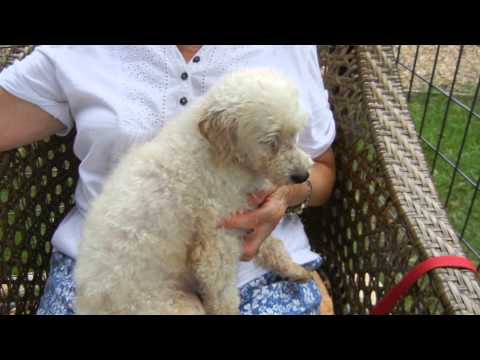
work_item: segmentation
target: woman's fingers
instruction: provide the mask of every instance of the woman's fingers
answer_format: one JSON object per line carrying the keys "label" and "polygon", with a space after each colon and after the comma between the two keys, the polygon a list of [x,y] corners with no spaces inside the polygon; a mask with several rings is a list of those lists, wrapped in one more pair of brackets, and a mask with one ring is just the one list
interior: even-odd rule
{"label": "woman's fingers", "polygon": [[261,243],[257,233],[257,230],[252,230],[246,237],[244,241],[242,254],[240,258],[241,261],[248,261],[252,260],[255,256]]}
{"label": "woman's fingers", "polygon": [[240,259],[242,261],[249,261],[253,259],[257,253],[260,247],[263,242],[271,233],[273,229],[271,228],[270,224],[265,224],[259,227],[248,234],[245,238],[243,246],[243,251],[242,255]]}
{"label": "woman's fingers", "polygon": [[263,206],[258,209],[235,215],[223,221],[221,225],[222,226],[229,229],[236,229],[251,230],[264,223],[273,223],[277,224],[285,213],[285,207],[277,201],[272,199],[272,200],[266,202]]}
{"label": "woman's fingers", "polygon": [[250,206],[257,207],[264,203],[267,197],[273,193],[275,191],[271,190],[263,190],[253,193],[247,195],[247,201]]}
{"label": "woman's fingers", "polygon": [[262,206],[257,209],[234,215],[229,218],[224,220],[220,226],[229,229],[237,229],[249,231],[245,239],[243,247],[242,261],[250,261],[256,254],[263,241],[270,235],[285,213],[286,208],[286,204],[283,197],[283,193],[278,194],[267,191],[250,194],[248,201],[255,207],[255,203]]}
{"label": "woman's fingers", "polygon": [[267,199],[270,196],[276,192],[279,188],[274,186],[267,189],[260,190],[254,193],[248,195],[248,201],[251,206],[259,206],[263,204]]}
{"label": "woman's fingers", "polygon": [[226,228],[231,229],[238,229],[249,230],[253,229],[259,225],[263,220],[265,211],[261,209],[256,210],[252,211],[235,215],[225,220],[222,225]]}

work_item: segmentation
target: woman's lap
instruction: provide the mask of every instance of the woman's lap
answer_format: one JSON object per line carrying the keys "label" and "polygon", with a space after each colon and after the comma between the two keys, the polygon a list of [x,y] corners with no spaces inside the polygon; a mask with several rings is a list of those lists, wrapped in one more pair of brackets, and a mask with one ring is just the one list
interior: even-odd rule
{"label": "woman's lap", "polygon": [[[277,275],[271,272],[251,281],[240,288],[240,313],[243,315],[318,315],[321,301],[321,296],[318,288],[313,280],[306,283],[297,283],[292,281],[284,280]],[[305,265],[304,267],[314,270],[320,267],[322,261],[318,260]]]}
{"label": "woman's lap", "polygon": [[75,260],[58,252],[54,252],[52,255],[49,275],[46,282],[44,292],[40,301],[39,307],[37,310],[37,315],[73,315],[73,301],[75,293],[73,282],[73,271]]}
{"label": "woman's lap", "polygon": [[[246,284],[240,288],[240,314],[245,315],[279,314],[288,315],[317,315],[321,300],[321,295],[314,281],[301,284],[284,280],[272,273],[268,273]],[[50,271],[37,313],[39,315],[73,315],[73,301],[75,294],[75,290],[73,282],[73,269],[75,264],[74,260],[58,252],[52,254]],[[317,269],[322,261],[317,260],[304,266],[310,269]]]}

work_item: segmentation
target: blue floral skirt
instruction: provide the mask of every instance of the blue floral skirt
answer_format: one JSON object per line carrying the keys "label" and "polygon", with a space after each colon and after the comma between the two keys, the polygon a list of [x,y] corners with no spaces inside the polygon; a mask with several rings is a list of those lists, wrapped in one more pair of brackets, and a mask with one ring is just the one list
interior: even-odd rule
{"label": "blue floral skirt", "polygon": [[[313,280],[302,284],[282,279],[277,275],[270,272],[240,287],[240,314],[245,315],[318,315],[321,298],[320,292]],[[38,315],[74,315],[73,304],[75,293],[73,277],[73,271],[75,260],[59,252],[53,252],[51,260],[50,271],[37,312]],[[321,264],[321,258],[302,266],[312,270],[319,268]]]}

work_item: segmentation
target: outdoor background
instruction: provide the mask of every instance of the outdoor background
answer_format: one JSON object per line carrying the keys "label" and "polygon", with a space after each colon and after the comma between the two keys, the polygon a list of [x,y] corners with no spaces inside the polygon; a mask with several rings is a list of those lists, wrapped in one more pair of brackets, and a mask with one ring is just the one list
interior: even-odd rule
{"label": "outdoor background", "polygon": [[480,45],[400,45],[394,47],[402,81],[413,118],[429,163],[436,187],[442,200],[448,211],[450,221],[461,239],[469,258],[475,261],[478,267],[480,263],[480,194],[478,194],[480,182],[480,109],[479,96],[480,74]]}

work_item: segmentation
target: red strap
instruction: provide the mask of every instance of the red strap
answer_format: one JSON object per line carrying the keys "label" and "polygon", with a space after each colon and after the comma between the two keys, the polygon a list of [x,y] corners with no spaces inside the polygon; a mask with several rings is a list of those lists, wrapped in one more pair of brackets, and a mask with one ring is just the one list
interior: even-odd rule
{"label": "red strap", "polygon": [[442,256],[428,259],[417,265],[396,285],[386,294],[382,300],[377,303],[370,313],[372,315],[382,315],[390,313],[397,303],[407,292],[412,285],[424,274],[434,269],[443,267],[467,269],[473,272],[477,271],[473,263],[464,257],[448,256]]}

